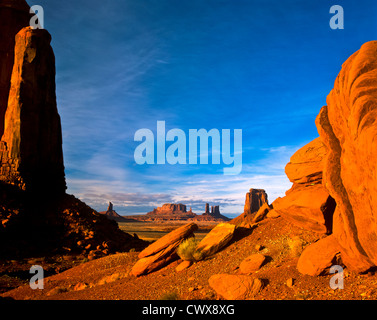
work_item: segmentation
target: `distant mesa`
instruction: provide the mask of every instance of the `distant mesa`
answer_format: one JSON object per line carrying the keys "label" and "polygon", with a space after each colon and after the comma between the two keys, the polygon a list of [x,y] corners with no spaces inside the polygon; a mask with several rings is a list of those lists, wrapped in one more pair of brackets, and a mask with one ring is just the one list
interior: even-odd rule
{"label": "distant mesa", "polygon": [[153,210],[153,211],[147,213],[147,215],[184,215],[192,213],[191,211],[189,212],[187,212],[186,205],[180,204],[172,204],[168,203],[154,209]]}
{"label": "distant mesa", "polygon": [[139,215],[129,216],[125,217],[141,221],[199,221],[216,222],[220,222],[229,221],[230,219],[220,214],[220,210],[219,206],[211,206],[211,213],[209,210],[209,205],[207,202],[205,206],[205,211],[203,214],[199,215],[193,212],[191,206],[189,211],[187,211],[187,206],[183,204],[168,203],[156,208],[144,215]]}

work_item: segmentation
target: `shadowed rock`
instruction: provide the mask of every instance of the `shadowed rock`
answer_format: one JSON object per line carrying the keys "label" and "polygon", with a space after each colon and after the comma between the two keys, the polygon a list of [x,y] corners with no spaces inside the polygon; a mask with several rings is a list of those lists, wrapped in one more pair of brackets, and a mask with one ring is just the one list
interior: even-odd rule
{"label": "shadowed rock", "polygon": [[55,86],[55,57],[50,45],[51,37],[47,31],[39,29],[34,30],[29,27],[25,27],[16,35],[15,56],[7,108],[5,116],[5,124],[4,133],[0,143],[0,154],[2,161],[0,171],[0,179],[8,183],[14,184],[27,191],[49,194],[64,194],[66,187],[63,160],[61,125],[56,103]]}

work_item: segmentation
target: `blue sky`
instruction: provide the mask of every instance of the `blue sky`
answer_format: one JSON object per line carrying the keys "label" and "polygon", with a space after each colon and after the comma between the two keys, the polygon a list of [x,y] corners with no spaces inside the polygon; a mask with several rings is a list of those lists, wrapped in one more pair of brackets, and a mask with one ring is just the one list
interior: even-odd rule
{"label": "blue sky", "polygon": [[[79,0],[70,2],[38,0],[28,1],[29,5],[39,4],[44,7],[45,27],[52,35],[57,68],[57,91],[58,107],[62,120],[64,153],[68,190],[98,210],[104,210],[110,200],[121,215],[144,213],[167,202],[180,202],[193,207],[194,212],[203,213],[205,202],[220,206],[221,212],[227,214],[240,214],[243,210],[245,194],[250,188],[264,188],[269,195],[270,202],[291,187],[283,168],[296,150],[318,136],[314,121],[320,109],[324,104],[343,62],[365,42],[377,39],[377,5],[376,1],[232,0],[112,0],[107,1]],[[161,120],[166,122],[166,129],[180,128],[186,132],[190,129],[243,129],[243,171],[237,176],[223,176],[222,165],[136,165],[133,154],[138,143],[132,138],[138,129],[147,128],[156,133],[156,123]],[[332,30],[329,25],[331,5],[342,5],[344,12],[344,30]]]}

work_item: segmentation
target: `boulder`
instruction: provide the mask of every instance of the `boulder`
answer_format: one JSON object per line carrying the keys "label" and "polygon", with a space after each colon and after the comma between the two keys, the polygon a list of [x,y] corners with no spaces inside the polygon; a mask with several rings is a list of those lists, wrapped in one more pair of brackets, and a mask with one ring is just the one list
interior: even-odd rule
{"label": "boulder", "polygon": [[190,267],[193,263],[192,261],[183,261],[176,267],[176,271],[179,272],[180,272]]}
{"label": "boulder", "polygon": [[263,289],[264,285],[263,281],[257,278],[253,279],[252,277],[244,275],[217,274],[210,277],[209,282],[210,287],[219,295],[226,300],[243,300],[253,298],[257,294]]}
{"label": "boulder", "polygon": [[276,199],[273,203],[274,211],[285,219],[298,226],[315,232],[325,234],[331,233],[332,227],[332,217],[336,204],[332,197],[330,197],[326,189],[320,184],[316,184],[312,186],[305,186],[296,184],[291,189],[287,191],[285,197]]}
{"label": "boulder", "polygon": [[139,276],[143,275],[148,274],[161,268],[173,261],[177,258],[176,251],[179,244],[173,243],[162,250],[153,255],[139,259],[133,267],[130,273],[135,276]]}
{"label": "boulder", "polygon": [[265,262],[267,257],[262,254],[253,254],[248,257],[242,261],[239,268],[241,273],[245,274],[249,274],[256,271],[260,269]]}
{"label": "boulder", "polygon": [[189,237],[193,236],[193,232],[197,230],[198,226],[194,223],[190,223],[179,228],[159,239],[149,246],[142,251],[139,255],[140,260],[134,265],[130,273],[135,276],[139,276],[150,273],[163,267],[178,258],[176,251],[178,247],[183,241]]}
{"label": "boulder", "polygon": [[290,162],[286,165],[285,170],[287,176],[292,183],[308,185],[309,184],[321,184],[322,182],[323,160],[326,154],[326,148],[323,143],[320,137],[318,137],[300,149],[290,158]]}
{"label": "boulder", "polygon": [[184,240],[193,235],[194,231],[198,230],[198,226],[194,223],[190,223],[176,229],[157,240],[141,252],[138,257],[141,259],[142,258],[154,255],[165,249],[173,244],[177,246]]}
{"label": "boulder", "polygon": [[341,264],[340,255],[339,257],[340,249],[339,244],[334,235],[330,235],[306,247],[302,253],[298,261],[297,268],[300,273],[315,276],[327,274],[329,269],[332,265],[337,265]]}
{"label": "boulder", "polygon": [[337,204],[333,220],[333,233],[341,248],[342,260],[348,268],[358,272],[365,271],[370,268],[377,265],[377,221],[375,217],[377,210],[377,168],[376,164],[377,152],[377,40],[366,43],[343,64],[340,72],[335,81],[334,87],[327,98],[327,105],[322,108],[316,120],[317,128],[327,151],[324,161],[323,183],[326,188]]}
{"label": "boulder", "polygon": [[293,184],[292,188],[286,192],[286,196],[282,198],[277,198],[272,204],[276,213],[297,226],[322,234],[330,234],[332,230],[333,215],[336,205],[334,200],[326,189],[322,184],[322,174],[326,149],[320,137],[315,139],[300,149],[291,157],[290,161],[286,166],[285,171],[289,179]]}
{"label": "boulder", "polygon": [[267,215],[271,209],[272,208],[268,203],[264,203],[259,209],[257,213],[256,213],[252,219],[252,223],[256,223],[261,221],[267,217]]}
{"label": "boulder", "polygon": [[228,244],[231,240],[235,231],[236,227],[235,225],[227,223],[220,223],[213,228],[199,243],[196,248],[196,251],[200,253],[203,258],[214,254],[220,250]]}

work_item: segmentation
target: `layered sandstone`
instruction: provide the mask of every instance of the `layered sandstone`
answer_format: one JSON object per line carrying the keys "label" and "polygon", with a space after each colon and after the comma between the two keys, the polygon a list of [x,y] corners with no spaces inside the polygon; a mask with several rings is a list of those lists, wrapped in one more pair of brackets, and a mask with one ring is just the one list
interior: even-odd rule
{"label": "layered sandstone", "polygon": [[14,61],[15,36],[21,29],[29,25],[30,16],[29,11],[30,9],[25,0],[0,0],[0,80],[0,138],[4,131],[4,119],[8,101],[12,73]]}
{"label": "layered sandstone", "polygon": [[154,210],[146,214],[151,215],[167,215],[184,214],[187,212],[186,205],[180,204],[174,204],[170,203],[168,204],[164,204],[160,207],[155,208]]}
{"label": "layered sandstone", "polygon": [[178,258],[178,256],[176,252],[179,245],[186,239],[193,236],[194,231],[198,230],[198,226],[194,223],[189,223],[173,231],[159,239],[142,251],[139,255],[139,259],[132,269],[131,274],[135,276],[139,276],[150,273],[163,267],[170,263]]}
{"label": "layered sandstone", "polygon": [[205,205],[205,211],[204,213],[200,215],[196,215],[195,217],[189,219],[192,221],[196,221],[219,222],[227,221],[231,220],[220,213],[220,206],[211,206],[211,211],[209,211],[209,205],[207,202]]}
{"label": "layered sandstone", "polygon": [[377,169],[376,165],[377,149],[377,40],[366,43],[345,62],[335,82],[334,87],[327,98],[327,105],[322,108],[316,120],[317,127],[327,151],[324,161],[323,184],[337,204],[333,220],[333,234],[341,248],[341,258],[348,268],[358,271],[364,271],[373,266],[377,265],[377,223],[375,216],[377,209]]}
{"label": "layered sandstone", "polygon": [[66,188],[64,171],[60,117],[57,110],[55,90],[55,59],[53,51],[50,45],[51,37],[47,31],[39,29],[34,30],[29,27],[25,27],[17,34],[15,40],[14,61],[7,107],[5,115],[5,122],[4,132],[0,144],[0,155],[1,159],[0,180],[17,185],[23,190],[59,194],[64,193]]}
{"label": "layered sandstone", "polygon": [[250,189],[246,196],[244,209],[244,213],[247,214],[252,214],[258,211],[261,206],[265,203],[268,203],[268,197],[266,191],[262,189]]}
{"label": "layered sandstone", "polygon": [[272,208],[268,203],[268,196],[265,190],[261,189],[250,189],[248,193],[246,193],[245,204],[243,213],[237,217],[231,220],[230,223],[240,227],[248,228],[252,228],[256,222],[258,222],[263,219]]}
{"label": "layered sandstone", "polygon": [[211,206],[211,213],[209,210],[209,204],[207,203],[205,207],[205,211],[202,215],[198,215],[192,211],[191,206],[188,212],[186,205],[182,204],[177,204],[169,203],[156,208],[144,215],[125,216],[128,219],[132,219],[140,221],[177,221],[216,222],[220,222],[229,221],[230,219],[220,214],[220,210],[219,206]]}
{"label": "layered sandstone", "polygon": [[29,7],[24,0],[0,0],[0,179],[1,206],[0,211],[0,243],[5,244],[0,246],[0,256],[18,257],[26,255],[44,255],[60,253],[81,253],[87,255],[89,259],[117,251],[144,248],[145,242],[121,231],[115,222],[109,220],[74,197],[65,193],[66,187],[63,160],[61,123],[57,108],[55,90],[55,59],[51,44],[51,35],[45,30],[33,30],[28,26],[30,18]]}
{"label": "layered sandstone", "polygon": [[299,226],[319,233],[328,234],[332,233],[332,216],[336,205],[335,202],[326,189],[322,184],[322,175],[324,164],[324,158],[326,154],[326,149],[320,137],[315,139],[297,151],[291,158],[285,169],[287,175],[289,179],[293,184],[292,188],[286,192],[286,197],[276,199],[273,203],[274,210],[283,217],[293,223]]}

